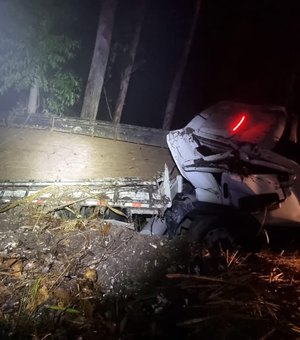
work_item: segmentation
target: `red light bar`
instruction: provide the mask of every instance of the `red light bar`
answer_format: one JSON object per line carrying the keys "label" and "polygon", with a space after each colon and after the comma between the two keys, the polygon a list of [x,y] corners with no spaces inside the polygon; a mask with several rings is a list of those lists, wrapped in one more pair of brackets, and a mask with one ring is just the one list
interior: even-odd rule
{"label": "red light bar", "polygon": [[233,132],[236,132],[241,126],[244,122],[246,118],[246,117],[244,114],[239,121],[237,123],[232,129]]}

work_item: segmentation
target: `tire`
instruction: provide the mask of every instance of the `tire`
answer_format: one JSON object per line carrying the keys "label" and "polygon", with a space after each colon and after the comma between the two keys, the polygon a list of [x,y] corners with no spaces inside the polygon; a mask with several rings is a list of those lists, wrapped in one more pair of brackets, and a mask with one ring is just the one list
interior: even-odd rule
{"label": "tire", "polygon": [[203,249],[207,249],[212,253],[220,253],[227,250],[232,250],[238,248],[230,231],[230,222],[228,219],[224,222],[225,218],[224,216],[202,215],[196,218],[191,224],[188,235],[188,238],[190,242],[196,243],[200,244]]}

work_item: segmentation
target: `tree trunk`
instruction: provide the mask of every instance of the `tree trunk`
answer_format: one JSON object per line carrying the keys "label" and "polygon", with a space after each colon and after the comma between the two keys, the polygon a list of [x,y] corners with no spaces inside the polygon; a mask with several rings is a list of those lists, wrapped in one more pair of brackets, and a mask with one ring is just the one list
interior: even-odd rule
{"label": "tree trunk", "polygon": [[296,144],[298,143],[298,123],[299,119],[297,115],[293,114],[291,118],[291,126],[290,130],[289,139],[290,141]]}
{"label": "tree trunk", "polygon": [[36,79],[32,85],[31,85],[28,102],[27,110],[29,114],[32,114],[36,113],[38,107],[39,91],[39,86],[37,81]]}
{"label": "tree trunk", "polygon": [[167,106],[163,123],[163,130],[170,130],[175,110],[177,99],[180,88],[183,75],[191,47],[197,25],[198,18],[200,10],[201,0],[196,0],[194,12],[190,29],[187,40],[185,45],[184,52],[180,60],[174,80],[172,86],[168,100]]}
{"label": "tree trunk", "polygon": [[84,97],[83,105],[81,113],[81,118],[92,120],[96,120],[100,98],[103,86],[105,73],[109,55],[112,34],[114,21],[114,16],[118,0],[103,0],[100,15],[93,56],[92,60]]}
{"label": "tree trunk", "polygon": [[138,22],[135,30],[133,39],[132,44],[129,49],[129,57],[128,63],[122,73],[120,85],[120,89],[116,104],[116,107],[114,117],[114,123],[120,123],[123,109],[124,107],[126,95],[128,90],[129,82],[131,77],[132,71],[134,64],[136,53],[140,37],[141,30],[144,17],[145,7],[145,0],[140,0],[140,11],[139,9],[140,14]]}

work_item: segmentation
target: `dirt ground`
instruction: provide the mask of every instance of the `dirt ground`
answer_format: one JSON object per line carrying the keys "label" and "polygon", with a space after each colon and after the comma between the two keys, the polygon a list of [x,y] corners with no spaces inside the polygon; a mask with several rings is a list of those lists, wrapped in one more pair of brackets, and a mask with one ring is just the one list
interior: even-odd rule
{"label": "dirt ground", "polygon": [[0,214],[0,339],[139,339],[143,337],[150,339],[200,339],[300,339],[300,258],[296,248],[277,251],[264,250],[258,251],[234,251],[213,255],[198,244],[190,244],[183,236],[170,240],[166,237],[144,235],[121,226],[115,221],[104,221],[101,216],[91,219],[63,219],[54,215],[44,214],[40,207],[27,203]]}
{"label": "dirt ground", "polygon": [[117,177],[136,176],[149,179],[154,177],[159,172],[163,170],[165,162],[171,168],[174,164],[168,150],[163,148],[135,144],[99,138],[49,131],[21,128],[12,128],[0,127],[0,153],[1,157],[0,168],[0,180],[67,180],[90,179],[109,177]]}
{"label": "dirt ground", "polygon": [[[170,240],[166,237],[142,235],[136,231],[125,228],[115,221],[105,221],[100,214],[90,218],[77,217],[72,219],[64,219],[55,214],[46,214],[41,206],[35,205],[28,200],[0,214],[0,339],[68,340],[111,339],[256,339],[300,339],[300,258],[297,244],[289,241],[278,243],[276,249],[234,250],[215,255],[211,254],[199,244],[190,243],[182,236]],[[173,164],[167,150],[111,141],[74,136],[60,134],[40,131],[17,129],[1,129],[0,140],[1,159],[0,168],[1,178],[18,179],[73,179],[94,177],[134,176],[153,177],[162,167],[165,162]]]}

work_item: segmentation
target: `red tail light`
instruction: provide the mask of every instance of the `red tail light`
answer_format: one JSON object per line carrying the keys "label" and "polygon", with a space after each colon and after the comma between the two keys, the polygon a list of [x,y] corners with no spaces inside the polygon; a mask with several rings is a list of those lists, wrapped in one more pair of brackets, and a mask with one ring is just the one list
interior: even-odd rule
{"label": "red tail light", "polygon": [[246,115],[242,115],[241,118],[240,116],[236,122],[235,121],[233,125],[232,132],[237,132],[238,129],[242,127],[241,126],[245,123],[246,119]]}

